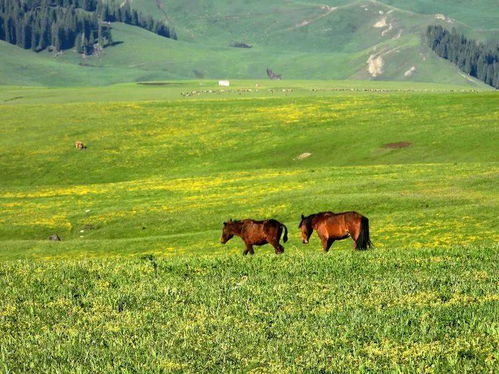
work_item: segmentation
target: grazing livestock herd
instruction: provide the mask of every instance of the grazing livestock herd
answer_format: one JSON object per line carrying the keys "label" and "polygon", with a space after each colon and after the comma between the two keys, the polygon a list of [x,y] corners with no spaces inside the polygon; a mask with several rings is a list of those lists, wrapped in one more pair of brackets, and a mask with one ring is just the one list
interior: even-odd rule
{"label": "grazing livestock herd", "polygon": [[[369,220],[365,217],[358,213],[353,211],[341,213],[336,213],[328,211],[306,216],[302,215],[301,220],[298,226],[301,232],[302,242],[307,245],[314,229],[321,241],[323,250],[327,252],[335,241],[350,238],[354,241],[354,249],[364,250],[372,247],[369,234]],[[280,243],[281,236],[284,231],[283,242],[286,243],[288,239],[288,230],[286,226],[277,220],[272,219],[260,221],[251,219],[237,220],[230,220],[224,223],[221,240],[222,245],[226,243],[235,235],[240,237],[246,245],[242,255],[254,254],[253,246],[258,246],[266,244],[270,244],[274,247],[276,255],[284,252],[284,248]]]}

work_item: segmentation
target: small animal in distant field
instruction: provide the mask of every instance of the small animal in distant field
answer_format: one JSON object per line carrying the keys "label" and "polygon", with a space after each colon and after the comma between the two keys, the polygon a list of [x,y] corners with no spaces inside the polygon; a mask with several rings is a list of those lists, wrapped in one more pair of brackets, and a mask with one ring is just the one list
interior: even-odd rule
{"label": "small animal in distant field", "polygon": [[80,141],[76,141],[75,144],[75,148],[77,149],[81,149],[79,150],[85,149],[87,148],[85,144],[84,143]]}
{"label": "small animal in distant field", "polygon": [[308,244],[311,235],[315,229],[322,244],[323,250],[327,253],[335,240],[342,240],[351,237],[354,242],[354,249],[363,250],[370,248],[372,244],[370,240],[369,229],[369,219],[354,211],[340,213],[334,213],[329,211],[310,215],[306,217],[302,214],[300,223],[298,227],[301,231],[302,240],[304,244]]}
{"label": "small animal in distant field", "polygon": [[230,220],[224,224],[221,240],[221,244],[225,244],[235,235],[240,237],[244,242],[246,247],[242,255],[254,254],[253,245],[259,246],[269,243],[274,247],[276,255],[284,252],[284,248],[279,242],[282,234],[284,231],[283,242],[286,243],[288,239],[288,231],[286,226],[278,221],[273,219],[258,221],[252,219],[236,220]]}
{"label": "small animal in distant field", "polygon": [[56,234],[52,234],[54,235],[50,235],[48,239],[52,241],[61,241],[60,237]]}

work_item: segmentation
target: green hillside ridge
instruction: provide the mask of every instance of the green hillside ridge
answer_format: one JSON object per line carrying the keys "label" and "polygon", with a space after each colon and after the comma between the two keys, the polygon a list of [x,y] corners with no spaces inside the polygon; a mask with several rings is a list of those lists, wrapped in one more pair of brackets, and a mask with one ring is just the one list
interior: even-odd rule
{"label": "green hillside ridge", "polygon": [[[279,46],[289,49],[296,48],[308,50],[331,48],[350,49],[345,44],[348,39],[357,37],[361,40],[382,39],[378,33],[362,33],[374,24],[373,20],[396,15],[415,23],[433,18],[432,16],[417,14],[400,9],[387,6],[381,3],[374,4],[366,1],[350,1],[343,5],[308,2],[299,2],[259,1],[248,4],[244,2],[221,2],[200,3],[196,1],[187,2],[180,4],[168,4],[169,19],[177,25],[184,40],[201,41],[220,45],[224,41],[230,41],[237,38],[262,45]],[[309,44],[304,44],[302,39],[308,39]],[[140,6],[141,2],[135,2],[136,6]]]}
{"label": "green hillside ridge", "polygon": [[[384,3],[369,1],[331,1],[320,4],[308,1],[294,2],[263,1],[249,2],[237,1],[233,2],[219,1],[206,3],[197,1],[173,2],[134,0],[130,5],[157,18],[165,18],[176,29],[179,41],[166,39],[139,28],[117,23],[113,24],[113,40],[123,43],[107,48],[98,56],[83,58],[69,50],[55,57],[47,52],[37,54],[20,52],[0,41],[0,84],[65,86],[70,85],[103,85],[131,81],[206,78],[219,79],[266,78],[265,69],[270,67],[287,79],[364,79],[433,82],[477,86],[481,84],[459,72],[452,64],[437,57],[422,41],[426,25],[437,23],[463,30],[475,37],[485,39],[494,36],[494,23],[488,22],[486,16],[480,29],[474,20],[480,14],[494,13],[495,9],[482,4],[471,11],[451,12],[453,19],[437,17],[433,12],[444,12],[456,8],[469,9],[468,5],[461,3],[454,6],[432,6],[427,2],[419,2],[417,8],[397,8],[399,2]],[[245,42],[253,47],[248,49],[230,47],[232,42]]]}

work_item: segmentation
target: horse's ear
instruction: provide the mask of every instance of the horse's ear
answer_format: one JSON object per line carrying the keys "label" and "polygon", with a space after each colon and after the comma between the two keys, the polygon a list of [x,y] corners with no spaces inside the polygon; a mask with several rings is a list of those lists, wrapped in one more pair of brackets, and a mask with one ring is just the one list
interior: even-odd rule
{"label": "horse's ear", "polygon": [[305,217],[302,212],[301,217],[302,221]]}
{"label": "horse's ear", "polygon": [[224,226],[227,225],[227,222],[223,222]]}

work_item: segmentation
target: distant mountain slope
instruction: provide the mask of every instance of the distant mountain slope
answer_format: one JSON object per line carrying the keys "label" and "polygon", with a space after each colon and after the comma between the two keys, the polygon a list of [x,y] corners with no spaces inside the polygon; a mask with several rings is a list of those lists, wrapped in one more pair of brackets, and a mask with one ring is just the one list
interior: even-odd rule
{"label": "distant mountain slope", "polygon": [[[280,41],[273,36],[282,32],[303,29],[319,20],[326,20],[335,27],[326,27],[323,31],[330,34],[336,31],[341,32],[335,37],[359,33],[362,21],[376,16],[379,11],[399,13],[403,19],[418,16],[416,23],[424,28],[424,23],[441,23],[465,29],[479,39],[498,38],[499,24],[499,12],[496,0],[456,0],[442,0],[437,2],[432,0],[417,0],[413,1],[401,0],[327,0],[319,2],[308,0],[254,0],[250,1],[238,0],[229,1],[225,0],[205,2],[197,0],[174,1],[158,0],[133,0],[133,6],[155,17],[167,17],[161,13],[167,12],[169,21],[176,25],[184,40],[195,40],[199,39],[217,41],[222,38],[245,37],[262,40],[271,45]],[[341,9],[347,9],[351,13],[345,16]],[[367,14],[360,16],[359,8]],[[295,41],[289,33],[290,40]]]}
{"label": "distant mountain slope", "polygon": [[493,32],[499,31],[499,12],[497,0],[409,0],[380,0],[380,2],[417,13],[424,14],[437,14],[446,16],[448,21],[454,19],[461,23],[465,24],[472,29]]}
{"label": "distant mountain slope", "polygon": [[[412,2],[397,0],[371,1],[331,0],[319,3],[306,0],[297,1],[259,0],[220,0],[207,2],[196,0],[169,1],[129,0],[131,6],[158,19],[165,18],[177,31],[178,41],[165,39],[139,28],[117,23],[113,24],[113,41],[122,43],[105,49],[99,57],[84,58],[70,51],[53,58],[48,52],[23,54],[0,42],[0,84],[84,85],[100,85],[129,81],[146,80],[204,78],[265,78],[265,68],[269,67],[287,79],[361,79],[421,81],[479,86],[483,85],[462,73],[450,63],[437,57],[423,42],[424,32],[428,24],[441,24],[461,30],[482,40],[497,39],[498,13],[493,1],[439,1],[419,0]],[[236,42],[246,44],[252,48],[235,48],[230,46]]]}

